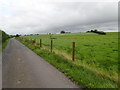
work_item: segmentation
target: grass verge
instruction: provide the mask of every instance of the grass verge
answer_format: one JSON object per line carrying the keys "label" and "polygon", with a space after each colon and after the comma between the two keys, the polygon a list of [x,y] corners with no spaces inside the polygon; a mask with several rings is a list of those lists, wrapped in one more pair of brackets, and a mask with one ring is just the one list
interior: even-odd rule
{"label": "grass verge", "polygon": [[67,76],[73,81],[77,84],[84,88],[117,88],[117,83],[111,80],[104,78],[106,77],[101,77],[95,73],[88,69],[82,66],[78,66],[71,61],[57,54],[49,52],[50,51],[43,49],[38,48],[40,47],[36,47],[36,48],[29,43],[25,42],[21,40],[18,40],[21,42],[25,45],[30,49],[43,58],[55,67],[62,72]]}
{"label": "grass verge", "polygon": [[0,48],[0,51],[3,51],[6,47],[8,43],[9,39],[5,40],[2,44],[2,48]]}

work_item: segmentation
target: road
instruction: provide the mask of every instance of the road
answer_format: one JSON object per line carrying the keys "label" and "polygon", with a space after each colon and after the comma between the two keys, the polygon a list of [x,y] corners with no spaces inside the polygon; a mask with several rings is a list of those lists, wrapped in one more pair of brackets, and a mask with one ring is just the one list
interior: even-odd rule
{"label": "road", "polygon": [[14,39],[10,39],[6,48],[3,52],[2,56],[3,60],[2,67],[2,79],[3,79],[2,83],[2,87],[5,88],[79,88],[79,87],[69,80],[66,76],[51,65],[40,57],[26,47],[18,41]]}

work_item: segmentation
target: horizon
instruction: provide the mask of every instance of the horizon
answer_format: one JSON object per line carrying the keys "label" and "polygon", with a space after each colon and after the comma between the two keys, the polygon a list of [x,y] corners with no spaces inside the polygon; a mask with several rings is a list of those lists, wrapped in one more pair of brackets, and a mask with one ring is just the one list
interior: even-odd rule
{"label": "horizon", "polygon": [[[59,32],[58,33],[28,33],[28,34],[18,34],[17,32],[16,34],[9,34],[7,33],[8,35],[17,35],[17,34],[19,35],[24,36],[24,35],[31,35],[32,34],[32,35],[37,35],[38,34],[38,35],[62,34]],[[106,31],[106,33],[116,33],[120,31]],[[86,33],[86,31],[83,32],[70,32],[69,34],[71,34],[71,33]],[[2,31],[6,32],[3,29]],[[65,35],[66,33],[64,33]],[[0,29],[1,30],[1,29]],[[103,31],[104,32],[104,31]],[[68,34],[68,33],[67,34]]]}

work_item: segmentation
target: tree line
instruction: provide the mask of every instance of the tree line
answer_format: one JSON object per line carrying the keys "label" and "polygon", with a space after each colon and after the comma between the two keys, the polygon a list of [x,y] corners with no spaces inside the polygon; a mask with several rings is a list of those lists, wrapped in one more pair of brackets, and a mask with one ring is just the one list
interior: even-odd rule
{"label": "tree line", "polygon": [[87,31],[87,33],[92,32],[92,33],[96,33],[102,35],[106,35],[106,33],[102,31],[98,31],[96,28],[95,30]]}

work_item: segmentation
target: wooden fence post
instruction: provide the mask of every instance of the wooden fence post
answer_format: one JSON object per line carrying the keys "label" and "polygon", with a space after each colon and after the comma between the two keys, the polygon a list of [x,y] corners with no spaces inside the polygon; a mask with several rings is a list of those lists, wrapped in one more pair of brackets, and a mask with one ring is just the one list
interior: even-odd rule
{"label": "wooden fence post", "polygon": [[35,38],[34,43],[35,49],[36,47],[36,40]]}
{"label": "wooden fence post", "polygon": [[73,42],[72,45],[72,59],[74,62],[75,58],[75,42]]}
{"label": "wooden fence post", "polygon": [[33,44],[33,40],[31,39],[30,38],[31,42],[31,46]]}
{"label": "wooden fence post", "polygon": [[35,42],[36,43],[34,39],[33,41],[33,45],[35,46]]}
{"label": "wooden fence post", "polygon": [[42,39],[40,39],[40,48],[42,48]]}
{"label": "wooden fence post", "polygon": [[51,46],[50,44],[51,50],[52,53],[53,42],[51,39]]}
{"label": "wooden fence post", "polygon": [[33,46],[34,41],[32,38],[32,44]]}

